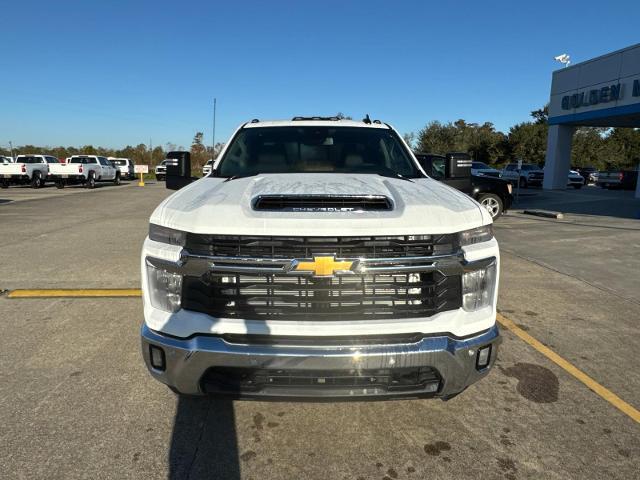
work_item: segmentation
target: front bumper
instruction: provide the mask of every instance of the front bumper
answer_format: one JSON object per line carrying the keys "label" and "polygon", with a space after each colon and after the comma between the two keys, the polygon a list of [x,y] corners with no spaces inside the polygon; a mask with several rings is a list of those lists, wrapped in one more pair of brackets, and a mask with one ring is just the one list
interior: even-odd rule
{"label": "front bumper", "polygon": [[[501,339],[496,325],[477,335],[462,339],[443,334],[422,337],[407,343],[372,344],[347,342],[323,345],[321,337],[302,345],[261,342],[252,344],[245,341],[236,343],[214,335],[197,335],[184,339],[167,336],[152,330],[144,323],[141,330],[142,354],[152,376],[184,394],[201,395],[211,391],[205,384],[205,378],[209,379],[208,373],[215,367],[231,368],[248,373],[258,371],[314,373],[325,372],[329,378],[332,372],[340,371],[347,372],[353,377],[361,374],[366,378],[374,371],[392,372],[396,369],[429,368],[437,373],[438,380],[427,384],[422,388],[400,391],[379,387],[330,385],[319,385],[320,379],[314,375],[309,385],[265,385],[257,390],[230,389],[225,392],[224,381],[216,393],[252,398],[392,398],[438,397],[447,398],[457,394],[486,375],[494,364]],[[165,369],[154,368],[151,363],[151,346],[162,348]],[[477,369],[478,349],[491,346],[488,367]]]}
{"label": "front bumper", "polygon": [[534,186],[538,186],[542,185],[543,181],[543,177],[535,177],[531,178],[530,176],[527,181],[528,185]]}

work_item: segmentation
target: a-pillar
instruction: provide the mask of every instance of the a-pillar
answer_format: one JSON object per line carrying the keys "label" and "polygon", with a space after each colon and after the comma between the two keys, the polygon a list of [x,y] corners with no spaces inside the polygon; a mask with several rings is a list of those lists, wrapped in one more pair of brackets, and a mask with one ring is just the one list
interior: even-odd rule
{"label": "a-pillar", "polygon": [[547,148],[544,173],[543,188],[548,190],[555,189],[566,189],[567,185],[570,166],[572,144],[572,140],[575,127],[567,125],[550,125],[548,133]]}

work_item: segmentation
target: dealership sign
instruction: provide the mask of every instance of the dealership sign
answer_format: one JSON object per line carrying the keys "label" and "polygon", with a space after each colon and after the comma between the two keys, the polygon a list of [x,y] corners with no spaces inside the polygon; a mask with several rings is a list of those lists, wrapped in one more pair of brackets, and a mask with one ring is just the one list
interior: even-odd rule
{"label": "dealership sign", "polygon": [[[596,89],[592,89],[570,95],[562,96],[561,109],[567,110],[618,101],[624,97],[625,84],[618,83],[606,86]],[[633,80],[631,97],[640,97],[640,79]]]}

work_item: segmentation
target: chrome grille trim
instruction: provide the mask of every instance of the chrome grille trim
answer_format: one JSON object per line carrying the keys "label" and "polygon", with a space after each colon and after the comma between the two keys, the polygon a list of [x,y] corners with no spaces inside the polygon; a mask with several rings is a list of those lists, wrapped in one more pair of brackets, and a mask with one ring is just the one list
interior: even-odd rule
{"label": "chrome grille trim", "polygon": [[[208,273],[236,273],[262,275],[275,274],[297,276],[314,276],[312,271],[297,271],[288,269],[293,261],[310,261],[314,259],[289,259],[226,257],[195,255],[183,250],[180,260],[176,262],[150,257],[146,257],[147,264],[156,268],[160,268],[176,274],[195,276],[201,276]],[[385,273],[404,273],[437,271],[445,275],[455,275],[487,266],[493,261],[494,257],[475,262],[465,262],[463,252],[451,255],[420,257],[335,259],[339,261],[344,260],[354,262],[351,271],[336,271],[334,276]]]}

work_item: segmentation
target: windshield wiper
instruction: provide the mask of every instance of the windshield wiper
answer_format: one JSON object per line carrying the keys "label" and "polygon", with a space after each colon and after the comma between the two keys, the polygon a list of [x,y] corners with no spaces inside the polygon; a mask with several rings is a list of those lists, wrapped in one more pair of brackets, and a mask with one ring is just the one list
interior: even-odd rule
{"label": "windshield wiper", "polygon": [[225,179],[224,182],[228,182],[233,180],[245,178],[255,176],[260,175],[260,172],[244,175],[233,175]]}
{"label": "windshield wiper", "polygon": [[384,174],[378,173],[378,175],[385,177],[396,178],[414,183],[412,179],[408,177],[406,177],[396,172],[393,172],[389,174]]}

